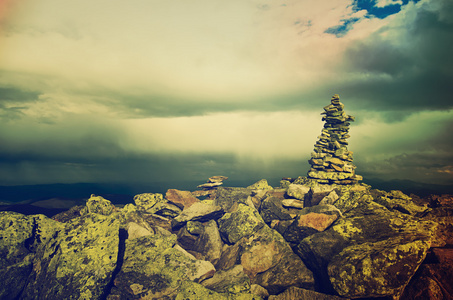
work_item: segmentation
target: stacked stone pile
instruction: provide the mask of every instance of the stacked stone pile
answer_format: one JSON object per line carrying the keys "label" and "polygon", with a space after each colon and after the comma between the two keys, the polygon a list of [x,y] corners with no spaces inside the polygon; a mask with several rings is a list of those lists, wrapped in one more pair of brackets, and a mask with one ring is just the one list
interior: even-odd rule
{"label": "stacked stone pile", "polygon": [[320,136],[314,147],[314,151],[311,153],[312,157],[309,161],[311,168],[308,173],[308,177],[316,180],[320,183],[333,184],[354,184],[363,179],[361,176],[355,174],[355,170],[356,166],[352,163],[353,159],[353,152],[349,151],[347,147],[348,143],[346,140],[350,137],[349,132],[349,128],[350,122],[354,121],[354,117],[346,114],[344,111],[344,106],[340,101],[339,95],[335,94],[331,100],[331,104],[325,107],[322,115],[325,115],[322,119],[325,123]]}
{"label": "stacked stone pile", "polygon": [[205,190],[210,190],[219,186],[223,184],[223,181],[228,179],[228,177],[224,176],[212,176],[206,181],[208,182],[197,186],[198,188],[202,188]]}

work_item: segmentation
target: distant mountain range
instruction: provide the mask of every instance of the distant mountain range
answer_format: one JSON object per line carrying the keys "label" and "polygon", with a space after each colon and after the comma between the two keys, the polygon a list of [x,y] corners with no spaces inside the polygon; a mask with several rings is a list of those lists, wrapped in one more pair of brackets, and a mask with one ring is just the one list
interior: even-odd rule
{"label": "distant mountain range", "polygon": [[[116,205],[122,205],[133,202],[134,195],[142,193],[161,193],[165,195],[166,191],[171,188],[192,191],[197,190],[197,185],[204,182],[196,181],[181,181],[177,182],[164,182],[145,184],[90,183],[58,184],[30,185],[6,186],[0,186],[0,211],[6,210],[19,212],[25,214],[42,214],[51,216],[68,209],[76,205],[83,205],[91,194],[99,195],[109,200]],[[374,188],[387,191],[394,190],[400,190],[406,194],[413,194],[423,197],[433,194],[453,194],[453,186],[449,185],[437,185],[420,183],[408,180],[395,180],[387,181],[376,179],[371,179],[363,181]],[[253,180],[228,180],[224,182],[224,186],[247,187],[260,179]],[[281,178],[267,179],[270,185],[274,186],[278,186]]]}

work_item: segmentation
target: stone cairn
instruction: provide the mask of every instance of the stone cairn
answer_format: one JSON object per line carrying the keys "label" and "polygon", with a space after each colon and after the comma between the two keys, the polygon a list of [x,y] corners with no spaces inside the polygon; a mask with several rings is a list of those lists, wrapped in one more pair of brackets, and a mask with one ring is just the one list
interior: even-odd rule
{"label": "stone cairn", "polygon": [[309,161],[311,168],[308,173],[308,178],[313,179],[320,183],[331,184],[354,184],[363,179],[363,177],[355,174],[355,170],[356,166],[352,163],[353,159],[353,152],[347,150],[348,142],[345,140],[351,136],[348,134],[350,122],[354,121],[354,117],[344,113],[344,106],[340,101],[339,95],[335,94],[331,100],[331,104],[325,107],[321,114],[324,115],[322,119],[325,123],[318,141],[315,143],[314,150],[311,154],[312,158]]}

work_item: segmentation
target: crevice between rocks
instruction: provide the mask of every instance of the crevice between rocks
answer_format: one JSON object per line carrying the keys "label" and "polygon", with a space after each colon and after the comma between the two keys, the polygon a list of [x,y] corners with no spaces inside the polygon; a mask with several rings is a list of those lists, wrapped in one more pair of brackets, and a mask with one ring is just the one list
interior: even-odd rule
{"label": "crevice between rocks", "polygon": [[116,277],[120,271],[122,267],[124,260],[126,245],[126,241],[128,238],[128,233],[126,229],[119,228],[119,235],[118,254],[116,266],[113,272],[112,271],[112,276],[110,281],[105,287],[103,295],[101,295],[100,299],[102,300],[106,300],[107,298],[110,294],[113,287],[115,286],[114,281]]}

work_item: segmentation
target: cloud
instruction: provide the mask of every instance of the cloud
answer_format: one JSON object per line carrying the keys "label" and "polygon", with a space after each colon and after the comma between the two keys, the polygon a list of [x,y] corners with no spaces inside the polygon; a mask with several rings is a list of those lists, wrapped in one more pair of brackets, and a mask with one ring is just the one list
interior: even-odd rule
{"label": "cloud", "polygon": [[[453,45],[452,4],[448,1],[429,0],[415,1],[274,1],[169,1],[95,1],[44,0],[39,2],[25,0],[17,3],[1,24],[0,37],[0,158],[0,182],[73,181],[170,180],[174,178],[206,178],[218,172],[239,177],[294,176],[304,175],[308,169],[307,160],[322,126],[320,113],[333,94],[339,93],[348,113],[354,115],[357,121],[352,124],[350,148],[355,153],[358,170],[369,176],[422,178],[421,173],[431,174],[440,181],[451,182],[448,154],[452,148],[445,130],[451,126],[452,65],[449,50]],[[422,171],[416,171],[411,162],[431,162]]]}

